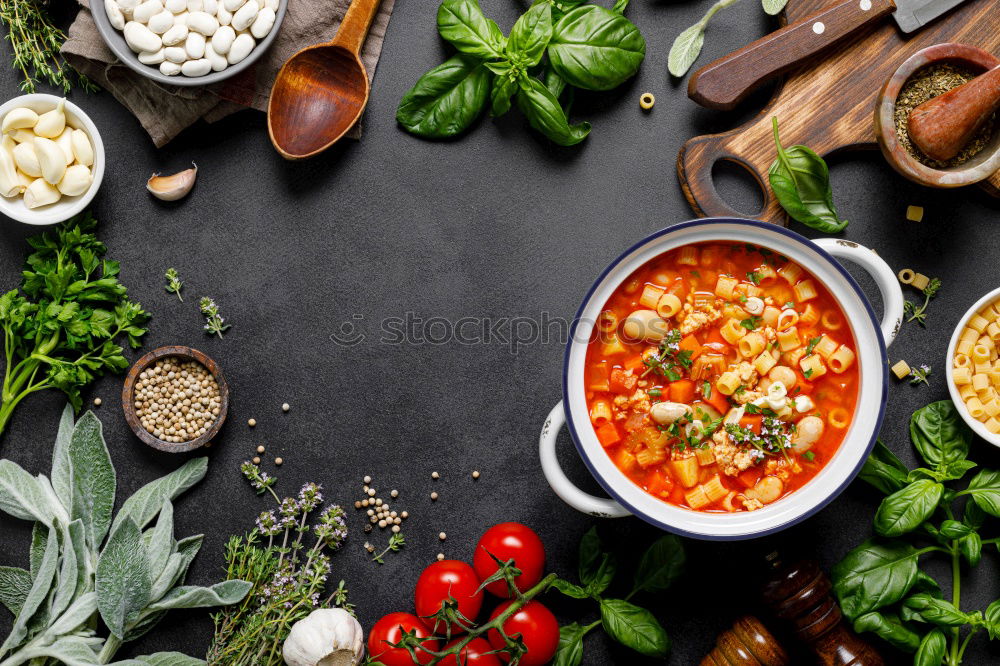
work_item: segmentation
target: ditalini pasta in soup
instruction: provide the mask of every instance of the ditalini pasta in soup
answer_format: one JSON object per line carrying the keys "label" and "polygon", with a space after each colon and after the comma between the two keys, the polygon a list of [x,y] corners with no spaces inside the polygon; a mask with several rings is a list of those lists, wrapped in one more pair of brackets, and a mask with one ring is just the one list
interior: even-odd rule
{"label": "ditalini pasta in soup", "polygon": [[620,470],[649,493],[675,505],[703,511],[751,511],[776,501],[805,484],[833,457],[850,424],[859,391],[854,339],[840,307],[823,285],[800,266],[763,247],[716,242],[688,245],[655,258],[635,272],[612,295],[600,315],[588,348],[585,377],[589,414],[598,439]]}
{"label": "ditalini pasta in soup", "polygon": [[971,317],[960,335],[953,361],[953,378],[959,393],[971,416],[984,424],[989,433],[1000,434],[1000,366],[997,346],[1000,341],[1000,298]]}

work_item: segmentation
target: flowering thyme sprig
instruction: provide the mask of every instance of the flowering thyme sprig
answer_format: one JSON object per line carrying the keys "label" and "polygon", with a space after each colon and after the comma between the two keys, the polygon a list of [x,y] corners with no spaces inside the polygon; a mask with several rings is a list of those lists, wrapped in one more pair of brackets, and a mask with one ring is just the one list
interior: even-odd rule
{"label": "flowering thyme sprig", "polygon": [[912,368],[910,372],[910,383],[913,385],[918,385],[919,383],[923,383],[929,386],[928,376],[932,373],[930,366],[923,364],[916,368]]}
{"label": "flowering thyme sprig", "polygon": [[182,303],[184,298],[180,295],[184,283],[179,278],[178,272],[173,268],[168,268],[165,274],[165,276],[168,281],[167,285],[165,285],[165,290],[169,293],[174,293]]}
{"label": "flowering thyme sprig", "polygon": [[230,328],[231,324],[226,324],[224,319],[219,312],[218,307],[214,300],[208,297],[203,297],[200,301],[200,310],[206,319],[205,329],[209,335],[218,335],[221,339],[224,332]]}

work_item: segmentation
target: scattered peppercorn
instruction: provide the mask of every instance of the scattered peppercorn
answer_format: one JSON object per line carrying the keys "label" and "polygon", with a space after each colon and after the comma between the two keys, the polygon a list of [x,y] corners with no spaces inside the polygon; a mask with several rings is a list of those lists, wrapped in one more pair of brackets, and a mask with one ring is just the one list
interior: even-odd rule
{"label": "scattered peppercorn", "polygon": [[432,479],[436,480],[440,478],[440,476],[438,472],[434,471],[431,475]]}
{"label": "scattered peppercorn", "polygon": [[279,466],[283,464],[283,459],[280,457],[274,459],[276,460],[274,461],[275,465]]}
{"label": "scattered peppercorn", "polygon": [[261,461],[260,457],[255,456],[252,460],[252,461],[255,465],[259,465],[261,462]]}
{"label": "scattered peppercorn", "polygon": [[257,450],[257,453],[261,454],[265,453],[265,448],[263,445],[259,445],[256,450]]}
{"label": "scattered peppercorn", "polygon": [[397,498],[399,494],[398,490],[394,489],[390,492],[391,497],[396,498]]}
{"label": "scattered peppercorn", "polygon": [[354,505],[356,509],[360,509],[362,506],[362,502],[360,501],[356,501],[355,500]]}
{"label": "scattered peppercorn", "polygon": [[479,479],[480,477],[480,472],[478,471],[473,471],[472,474],[472,478],[475,479]]}
{"label": "scattered peppercorn", "polygon": [[290,405],[287,403],[283,403],[281,408],[282,408],[283,411],[287,413],[290,409]]}
{"label": "scattered peppercorn", "polygon": [[406,519],[410,516],[409,515],[407,511],[404,511],[400,513],[401,518]]}
{"label": "scattered peppercorn", "polygon": [[372,480],[372,477],[370,476],[365,476],[363,480],[364,484],[370,484]]}
{"label": "scattered peppercorn", "polygon": [[440,532],[438,536],[441,541],[442,541],[446,540],[447,536],[445,532]]}
{"label": "scattered peppercorn", "polygon": [[255,427],[257,423],[255,419],[254,418],[250,418],[248,421],[248,425],[251,427]]}
{"label": "scattered peppercorn", "polygon": [[401,531],[401,527],[397,524],[392,525],[392,532],[394,533],[398,533]]}
{"label": "scattered peppercorn", "polygon": [[445,559],[445,555],[442,553],[438,553],[436,557],[436,558],[438,561],[442,561]]}
{"label": "scattered peppercorn", "polygon": [[102,403],[102,399],[99,397],[98,397],[94,399],[93,404],[96,406],[100,406]]}
{"label": "scattered peppercorn", "polygon": [[432,501],[436,501],[437,500],[439,496],[437,492],[432,492],[430,495],[430,499],[431,497]]}

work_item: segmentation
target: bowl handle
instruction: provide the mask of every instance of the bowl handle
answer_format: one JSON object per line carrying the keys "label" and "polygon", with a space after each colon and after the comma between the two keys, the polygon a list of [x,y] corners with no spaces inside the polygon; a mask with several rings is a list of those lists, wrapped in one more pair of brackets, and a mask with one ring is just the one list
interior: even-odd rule
{"label": "bowl handle", "polygon": [[884,340],[887,348],[892,344],[902,324],[904,309],[904,299],[901,287],[896,275],[888,265],[874,250],[850,241],[831,238],[823,238],[812,241],[817,245],[838,259],[847,259],[857,264],[870,274],[879,288],[882,297],[884,311],[881,327]]}
{"label": "bowl handle", "polygon": [[559,431],[567,423],[563,404],[561,400],[551,411],[542,428],[539,445],[542,470],[549,484],[558,496],[572,508],[595,517],[616,518],[631,515],[629,511],[613,500],[596,497],[582,491],[573,484],[560,467],[556,454],[556,443]]}

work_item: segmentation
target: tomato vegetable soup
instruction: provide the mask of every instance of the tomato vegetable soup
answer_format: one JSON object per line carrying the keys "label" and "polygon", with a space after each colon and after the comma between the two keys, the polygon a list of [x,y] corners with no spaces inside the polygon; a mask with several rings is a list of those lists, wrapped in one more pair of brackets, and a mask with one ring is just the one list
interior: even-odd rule
{"label": "tomato vegetable soup", "polygon": [[815,476],[837,451],[851,422],[860,386],[854,339],[841,308],[826,288],[803,268],[767,248],[728,242],[710,242],[684,246],[647,262],[618,287],[601,311],[587,351],[585,378],[589,415],[599,441],[620,470],[649,493],[669,503],[701,511],[731,512],[756,510],[791,493]]}

